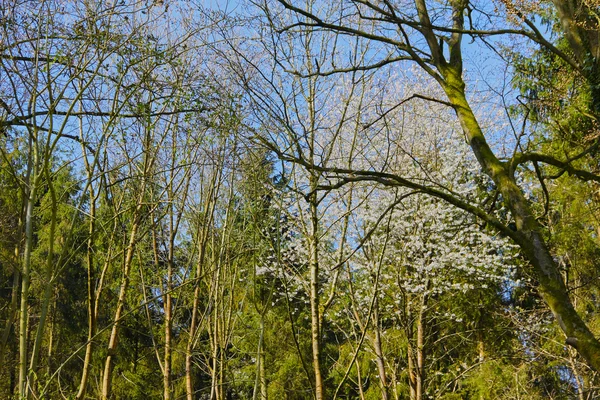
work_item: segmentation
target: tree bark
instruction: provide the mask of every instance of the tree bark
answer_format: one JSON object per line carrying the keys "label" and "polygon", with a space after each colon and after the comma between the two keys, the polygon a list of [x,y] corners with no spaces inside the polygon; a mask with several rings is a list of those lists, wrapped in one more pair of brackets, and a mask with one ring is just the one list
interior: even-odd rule
{"label": "tree bark", "polygon": [[174,236],[172,233],[170,243],[167,277],[167,283],[166,288],[167,292],[165,300],[165,319],[164,323],[165,335],[164,364],[164,373],[163,377],[164,389],[164,400],[170,400],[172,391],[171,387],[172,341],[172,296],[171,292],[173,288],[172,282],[173,280],[173,264]]}
{"label": "tree bark", "polygon": [[[413,325],[412,316],[412,312],[407,311],[407,321],[409,328],[407,336],[408,340],[408,356],[409,374],[410,396],[411,400],[422,400],[423,396],[425,376],[425,322],[427,303],[427,294],[423,293],[420,298],[419,307],[415,322],[416,328],[416,333]],[[408,309],[411,304],[407,304]],[[426,286],[429,286],[427,282]]]}

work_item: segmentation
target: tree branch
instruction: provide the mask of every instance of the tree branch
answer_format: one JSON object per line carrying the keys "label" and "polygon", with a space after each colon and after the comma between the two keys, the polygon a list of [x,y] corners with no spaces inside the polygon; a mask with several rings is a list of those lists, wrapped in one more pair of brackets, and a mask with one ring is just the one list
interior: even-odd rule
{"label": "tree branch", "polygon": [[548,155],[537,153],[519,153],[511,160],[511,164],[518,165],[529,162],[539,162],[554,166],[575,176],[584,181],[594,181],[600,183],[600,176],[588,171],[576,168],[571,165],[569,161],[562,161]]}
{"label": "tree branch", "polygon": [[257,135],[255,137],[277,155],[281,160],[295,163],[309,169],[324,173],[334,174],[340,181],[335,184],[328,187],[319,187],[323,190],[342,187],[346,183],[365,181],[370,181],[379,183],[385,186],[394,187],[404,187],[418,191],[438,198],[478,217],[518,243],[523,239],[520,233],[512,230],[498,219],[484,210],[457,197],[451,194],[438,189],[417,183],[395,174],[376,171],[358,170],[343,168],[331,167],[327,167],[315,165],[300,157],[294,157],[284,153],[278,148],[264,138]]}

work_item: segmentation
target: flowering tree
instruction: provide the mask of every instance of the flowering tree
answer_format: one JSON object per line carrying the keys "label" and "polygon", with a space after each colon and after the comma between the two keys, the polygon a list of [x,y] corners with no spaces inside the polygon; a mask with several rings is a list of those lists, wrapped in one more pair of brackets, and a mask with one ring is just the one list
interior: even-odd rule
{"label": "flowering tree", "polygon": [[[376,361],[382,396],[388,398],[390,391],[394,391],[399,372],[390,359],[399,358],[399,354],[384,355],[381,339],[390,326],[399,326],[406,341],[407,349],[405,363],[411,398],[421,400],[427,391],[427,371],[435,368],[428,362],[427,353],[434,353],[434,343],[444,342],[441,326],[445,325],[456,332],[466,329],[462,322],[470,312],[449,305],[446,299],[462,296],[467,297],[478,292],[496,293],[511,278],[514,249],[507,239],[487,230],[476,217],[441,200],[405,188],[389,189],[380,186],[368,194],[368,203],[357,211],[355,232],[360,235],[356,240],[366,239],[358,257],[351,260],[348,275],[353,297],[350,314],[360,326],[372,321],[371,347]],[[394,166],[396,173],[435,184],[461,196],[467,201],[475,204],[481,200],[481,186],[472,183],[478,181],[485,185],[487,179],[477,173],[476,162],[468,157],[468,149],[456,126],[446,123],[444,117],[447,112],[440,106],[425,104],[402,107],[387,116],[389,126],[401,127],[398,137]],[[438,351],[436,355],[438,364],[445,356]],[[440,396],[443,391],[438,384],[435,395]],[[483,347],[480,352],[478,363],[483,360]],[[428,121],[427,127],[420,124],[424,120]],[[418,135],[419,141],[411,141]],[[467,321],[476,325],[479,321]]]}

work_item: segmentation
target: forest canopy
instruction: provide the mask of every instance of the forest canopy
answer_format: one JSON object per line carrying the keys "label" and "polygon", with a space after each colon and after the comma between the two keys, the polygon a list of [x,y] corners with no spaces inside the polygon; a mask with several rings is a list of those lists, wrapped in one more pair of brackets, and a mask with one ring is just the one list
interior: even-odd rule
{"label": "forest canopy", "polygon": [[243,0],[221,4],[200,1],[0,0],[0,397],[8,399],[385,399],[593,399],[600,396],[600,3],[596,0],[351,0],[333,1]]}

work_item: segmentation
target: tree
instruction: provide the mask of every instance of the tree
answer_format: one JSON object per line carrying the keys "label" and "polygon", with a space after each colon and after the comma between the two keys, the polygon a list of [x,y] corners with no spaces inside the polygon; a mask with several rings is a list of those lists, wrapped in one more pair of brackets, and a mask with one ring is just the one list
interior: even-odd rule
{"label": "tree", "polygon": [[[369,90],[369,78],[359,72],[339,86],[316,75],[305,80],[294,78],[288,81],[284,75],[267,76],[263,71],[280,68],[274,59],[261,59],[256,65],[250,55],[237,52],[237,60],[229,60],[235,71],[240,74],[253,98],[253,115],[259,128],[255,139],[273,140],[290,149],[294,156],[306,160],[308,164],[293,166],[281,172],[283,181],[293,195],[288,204],[282,206],[289,215],[289,221],[297,235],[297,246],[286,255],[301,262],[290,272],[299,275],[290,279],[302,288],[297,290],[307,295],[310,306],[310,330],[312,371],[304,370],[313,382],[313,390],[317,399],[326,398],[327,369],[324,365],[324,326],[327,322],[326,313],[336,299],[338,278],[343,265],[355,250],[348,250],[348,222],[355,207],[352,188],[340,194],[331,191],[324,173],[311,165],[328,165],[342,159],[350,166],[359,145],[355,140],[362,116],[356,99]],[[273,54],[280,52],[286,57],[281,68],[317,70],[320,64],[327,62],[327,46],[332,36],[308,32],[299,43],[283,41],[276,44],[268,37],[261,43],[262,49]],[[263,83],[254,78],[254,73],[265,78]],[[234,48],[235,40],[228,37],[230,47]],[[338,208],[338,215],[327,210]],[[311,43],[318,43],[316,52]]]}
{"label": "tree", "polygon": [[[592,86],[597,77],[590,72],[597,63],[595,41],[584,38],[594,31],[594,25],[585,25],[592,12],[588,5],[582,3],[582,14],[577,14],[574,2],[566,6],[561,2],[555,3],[563,24],[563,29],[575,54],[573,59],[548,41],[525,14],[517,13],[522,22],[516,27],[485,26],[486,17],[494,14],[484,6],[466,1],[442,3],[438,6],[423,0],[417,0],[413,6],[388,2],[348,1],[336,6],[336,14],[324,4],[304,6],[282,0],[261,4],[276,31],[287,37],[295,37],[297,29],[322,30],[336,34],[336,49],[355,41],[371,48],[373,58],[350,58],[343,66],[337,63],[337,58],[331,57],[316,70],[303,69],[298,75],[309,77],[366,70],[384,71],[404,61],[413,62],[439,85],[446,96],[427,99],[451,107],[454,111],[467,141],[482,170],[493,182],[488,191],[490,198],[500,196],[514,222],[506,223],[487,212],[483,207],[474,204],[449,191],[388,171],[384,168],[363,170],[317,165],[306,159],[300,159],[274,143],[270,145],[281,157],[338,177],[340,184],[364,180],[372,180],[387,185],[415,189],[444,200],[475,215],[514,241],[527,259],[537,281],[537,289],[554,315],[570,346],[574,347],[593,369],[600,370],[600,344],[573,306],[559,268],[550,251],[544,236],[544,230],[533,210],[534,204],[514,174],[529,163],[541,163],[555,167],[583,180],[600,180],[593,172],[576,168],[572,163],[573,153],[561,159],[522,145],[519,138],[512,152],[504,154],[489,144],[490,134],[486,134],[479,118],[474,113],[464,77],[463,36],[468,35],[474,38],[504,37],[511,34],[525,38],[548,49],[565,60],[575,72],[582,75]],[[585,43],[586,52],[582,52],[577,43]],[[584,58],[591,68],[585,70],[583,62]],[[591,157],[588,151],[578,157]],[[424,97],[417,92],[412,97]]]}

